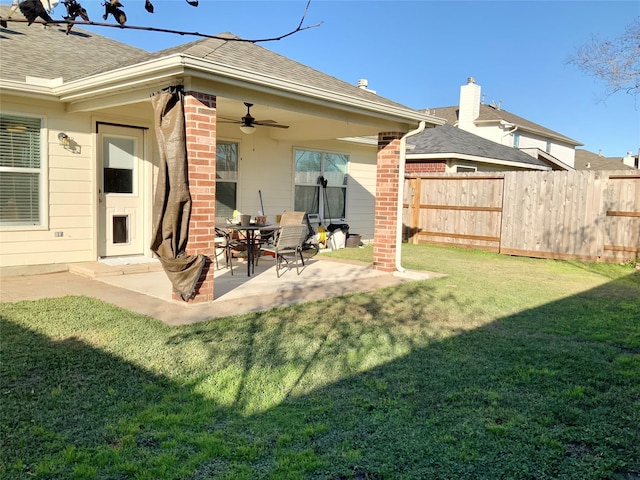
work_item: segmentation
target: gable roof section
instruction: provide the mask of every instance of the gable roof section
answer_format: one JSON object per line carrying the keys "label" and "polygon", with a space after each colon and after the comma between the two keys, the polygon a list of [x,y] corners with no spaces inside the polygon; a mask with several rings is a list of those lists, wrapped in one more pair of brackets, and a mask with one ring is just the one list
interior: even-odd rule
{"label": "gable roof section", "polygon": [[[70,35],[64,34],[64,27],[53,25],[31,24],[12,22],[7,29],[0,29],[0,60],[2,64],[0,79],[6,88],[49,94],[58,94],[66,101],[80,102],[84,99],[94,99],[94,87],[104,81],[114,85],[128,73],[135,76],[137,84],[150,84],[142,78],[153,75],[154,69],[173,68],[172,74],[188,70],[190,75],[199,70],[205,75],[216,76],[281,91],[334,104],[341,104],[347,108],[370,112],[377,116],[389,115],[393,118],[413,123],[422,120],[436,125],[444,122],[440,119],[385,98],[285,57],[256,44],[242,41],[230,33],[220,34],[221,38],[205,38],[156,52],[148,52],[75,27]],[[57,80],[53,82],[26,82],[26,76]],[[0,6],[0,13],[7,15],[9,6]],[[59,91],[43,90],[43,86],[50,89],[60,86]],[[64,61],[60,61],[60,52],[64,52]],[[19,56],[20,61],[7,61]],[[102,92],[115,91],[111,88]]]}
{"label": "gable roof section", "polygon": [[604,157],[584,149],[576,149],[575,154],[575,166],[576,170],[628,170],[626,169],[633,170],[634,168],[623,163],[622,157]]}
{"label": "gable roof section", "polygon": [[290,84],[294,84],[321,89],[379,104],[406,109],[410,108],[383,97],[295,61],[252,42],[243,41],[240,37],[228,32],[217,35],[224,38],[205,38],[148,54],[140,57],[132,58],[114,67],[120,68],[136,64],[160,59],[174,55],[179,55],[204,60],[223,66],[229,66],[265,77],[277,79]]}
{"label": "gable roof section", "polygon": [[419,134],[407,139],[407,144],[414,147],[407,152],[407,160],[417,160],[428,156],[432,158],[436,155],[440,157],[448,156],[454,158],[474,159],[478,161],[486,160],[490,163],[500,163],[525,168],[548,169],[549,165],[545,162],[516,149],[499,144],[453,126],[448,123],[434,128],[427,129]]}
{"label": "gable roof section", "polygon": [[[515,125],[525,131],[540,135],[544,137],[549,137],[570,145],[579,146],[584,144],[577,141],[552,130],[507,111],[485,104],[481,104],[479,116],[475,121],[476,124],[481,123],[498,123],[502,120]],[[432,109],[428,112],[438,117],[446,119],[449,124],[453,125],[458,121],[459,113],[459,106],[451,106]]]}
{"label": "gable roof section", "polygon": [[[65,34],[65,26],[53,25],[45,26],[35,23],[28,27],[26,23],[11,22],[6,29],[0,28],[0,79],[25,83],[26,76],[39,77],[49,79],[63,78],[65,82],[80,78],[107,66],[121,63],[125,58],[140,57],[148,52],[75,27],[69,35]],[[0,15],[5,16],[9,13],[10,5],[0,5]],[[11,17],[18,18],[25,18],[17,11]],[[60,52],[64,52],[64,61],[60,61]],[[47,46],[42,48],[36,45]]]}

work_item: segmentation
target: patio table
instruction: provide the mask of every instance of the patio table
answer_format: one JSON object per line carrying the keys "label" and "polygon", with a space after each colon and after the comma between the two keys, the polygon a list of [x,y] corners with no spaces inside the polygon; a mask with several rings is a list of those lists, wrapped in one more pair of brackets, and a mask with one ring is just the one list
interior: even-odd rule
{"label": "patio table", "polygon": [[239,239],[239,241],[247,246],[247,275],[250,276],[255,270],[255,262],[254,257],[257,245],[256,240],[256,232],[269,232],[274,231],[280,228],[279,225],[275,225],[267,224],[263,225],[255,224],[251,224],[247,226],[243,226],[239,224],[227,223],[216,223],[216,227],[224,230],[228,232],[233,231],[240,231],[245,232],[245,239]]}

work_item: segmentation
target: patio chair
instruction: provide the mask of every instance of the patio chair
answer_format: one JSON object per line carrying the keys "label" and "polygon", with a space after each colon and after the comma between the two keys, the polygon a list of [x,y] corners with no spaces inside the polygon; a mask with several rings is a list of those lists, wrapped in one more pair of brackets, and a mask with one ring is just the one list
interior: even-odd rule
{"label": "patio chair", "polygon": [[[225,266],[230,269],[231,274],[233,275],[232,258],[233,258],[232,249],[234,246],[234,242],[232,241],[230,233],[221,228],[215,227],[215,233],[216,235],[214,240],[215,246],[215,255],[216,269],[219,269],[219,263],[218,258],[221,254],[225,256]],[[221,249],[221,253],[217,251]]]}
{"label": "patio chair", "polygon": [[280,223],[281,227],[283,225],[302,224],[304,221],[306,212],[300,211],[285,211],[281,216]]}
{"label": "patio chair", "polygon": [[271,246],[262,246],[261,251],[268,254],[275,256],[277,277],[279,278],[282,261],[289,265],[289,261],[284,257],[287,255],[293,255],[295,262],[297,275],[300,275],[298,260],[299,258],[304,268],[304,258],[302,254],[302,248],[307,232],[307,224],[298,223],[300,224],[281,225],[275,245]]}
{"label": "patio chair", "polygon": [[[306,212],[292,211],[284,211],[280,217],[279,226],[290,225],[294,225],[303,224],[305,220]],[[266,244],[269,245],[275,245],[279,234],[279,228],[262,236],[260,243],[261,247]],[[271,252],[266,252],[266,253],[271,256],[275,255]],[[265,253],[264,249],[261,248],[260,253]]]}

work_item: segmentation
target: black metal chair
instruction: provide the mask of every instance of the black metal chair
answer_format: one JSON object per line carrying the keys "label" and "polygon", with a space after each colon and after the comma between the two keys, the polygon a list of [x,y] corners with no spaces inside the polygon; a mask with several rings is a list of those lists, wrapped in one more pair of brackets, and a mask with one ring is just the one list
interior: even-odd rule
{"label": "black metal chair", "polygon": [[[232,260],[233,256],[232,254],[232,250],[235,244],[232,240],[229,232],[221,228],[216,227],[215,232],[216,236],[214,240],[215,246],[215,255],[216,267],[218,270],[219,266],[218,256],[224,254],[225,258],[225,263],[226,267],[230,269],[231,274],[233,275],[233,271]],[[218,250],[222,250],[219,254]]]}

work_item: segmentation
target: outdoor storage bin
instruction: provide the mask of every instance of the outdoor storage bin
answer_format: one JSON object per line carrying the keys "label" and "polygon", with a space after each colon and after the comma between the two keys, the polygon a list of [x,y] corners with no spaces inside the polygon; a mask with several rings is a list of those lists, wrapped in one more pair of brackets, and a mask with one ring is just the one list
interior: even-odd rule
{"label": "outdoor storage bin", "polygon": [[346,243],[346,247],[349,248],[355,248],[360,246],[361,240],[361,235],[357,234],[348,234],[347,236]]}
{"label": "outdoor storage bin", "polygon": [[349,228],[349,225],[345,223],[332,223],[326,228],[329,232],[328,242],[331,249],[333,250],[345,248],[345,246]]}

